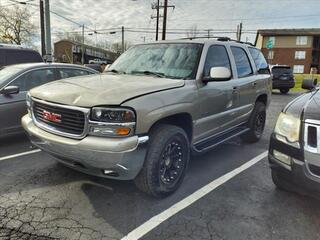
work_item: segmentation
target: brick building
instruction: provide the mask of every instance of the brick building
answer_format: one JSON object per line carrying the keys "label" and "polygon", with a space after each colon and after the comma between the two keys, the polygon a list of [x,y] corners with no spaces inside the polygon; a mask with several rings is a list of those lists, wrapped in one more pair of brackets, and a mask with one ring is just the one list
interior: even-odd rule
{"label": "brick building", "polygon": [[[54,44],[54,57],[56,62],[70,63],[81,64],[82,54],[82,44],[80,43],[68,40],[62,40],[55,43]],[[107,50],[87,45],[84,45],[85,52],[84,57],[84,63],[88,64],[89,60],[98,59],[104,60],[108,62],[108,63],[112,63],[118,56],[118,54]]]}
{"label": "brick building", "polygon": [[[320,29],[266,29],[264,30],[258,30],[255,43],[258,48],[261,48],[262,51],[269,63],[273,65],[277,64],[284,65],[290,65],[293,69],[294,73],[320,73]],[[270,51],[266,46],[268,41],[272,41],[274,46]]]}

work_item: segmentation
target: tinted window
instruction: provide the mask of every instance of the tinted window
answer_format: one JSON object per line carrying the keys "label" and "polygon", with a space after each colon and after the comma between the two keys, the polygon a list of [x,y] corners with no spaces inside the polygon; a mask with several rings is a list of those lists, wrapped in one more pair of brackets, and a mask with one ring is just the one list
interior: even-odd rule
{"label": "tinted window", "polygon": [[89,73],[88,71],[80,69],[64,68],[60,69],[58,69],[58,71],[60,75],[61,79],[73,77],[78,76],[88,75]]}
{"label": "tinted window", "polygon": [[246,53],[245,50],[239,47],[231,47],[232,52],[235,59],[236,66],[239,78],[247,76],[251,74],[252,74],[252,70],[250,62]]}
{"label": "tinted window", "polygon": [[289,66],[287,67],[284,66],[280,67],[274,67],[272,68],[272,72],[274,75],[278,75],[285,74],[289,75],[293,74],[292,70]]}
{"label": "tinted window", "polygon": [[55,80],[54,69],[42,69],[40,70],[34,70],[30,72],[24,74],[15,80],[9,85],[14,86],[18,86],[20,89],[20,91],[28,91],[33,88],[47,83]]}
{"label": "tinted window", "polygon": [[208,49],[208,53],[206,59],[204,70],[204,76],[209,76],[210,74],[210,69],[213,67],[225,67],[229,69],[231,72],[231,68],[229,59],[228,54],[225,47],[223,46],[217,45],[213,45],[215,46],[212,46]]}
{"label": "tinted window", "polygon": [[42,62],[43,61],[41,57],[38,52],[33,51],[29,51],[12,49],[8,50],[7,48],[6,53],[6,65],[16,64],[21,63]]}
{"label": "tinted window", "polygon": [[0,66],[4,66],[5,64],[5,50],[4,49],[0,49]]}
{"label": "tinted window", "polygon": [[262,73],[269,73],[268,66],[268,65],[261,51],[257,49],[253,48],[249,48],[249,51],[255,63],[257,70],[261,70],[265,69],[267,71],[263,72],[259,72]]}

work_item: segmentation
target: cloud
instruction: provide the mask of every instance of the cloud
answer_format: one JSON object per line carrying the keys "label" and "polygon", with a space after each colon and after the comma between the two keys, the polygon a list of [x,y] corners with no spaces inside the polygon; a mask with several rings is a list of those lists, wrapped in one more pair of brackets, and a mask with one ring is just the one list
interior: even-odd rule
{"label": "cloud", "polygon": [[[307,0],[303,1],[299,0],[242,0],[169,0],[169,5],[175,5],[175,9],[170,8],[168,12],[168,29],[189,29],[193,26],[197,26],[198,29],[213,29],[212,33],[218,30],[224,30],[228,32],[236,31],[236,27],[239,22],[243,22],[244,30],[244,37],[248,37],[252,41],[255,36],[254,30],[261,28],[290,28],[313,27],[320,27],[320,17],[319,0]],[[81,24],[85,24],[86,30],[95,28],[100,29],[106,29],[124,26],[127,28],[150,28],[155,29],[155,20],[151,20],[150,16],[156,12],[151,7],[152,0],[55,0],[50,1],[51,10],[56,12]],[[53,36],[55,40],[55,32],[81,31],[80,27],[61,18],[52,14],[51,19]],[[139,33],[125,32],[125,38],[134,43],[143,41],[144,37],[147,41],[154,40],[155,33]],[[98,41],[117,41],[121,40],[121,34],[109,35],[107,30],[105,34],[98,34]],[[185,37],[185,34],[168,34],[168,38],[174,38]],[[37,24],[39,20],[38,13],[35,12],[34,20]],[[224,35],[235,37],[235,33],[220,33]],[[10,0],[2,0],[0,4],[4,4],[10,3]],[[32,7],[32,11],[36,11],[36,7]]]}

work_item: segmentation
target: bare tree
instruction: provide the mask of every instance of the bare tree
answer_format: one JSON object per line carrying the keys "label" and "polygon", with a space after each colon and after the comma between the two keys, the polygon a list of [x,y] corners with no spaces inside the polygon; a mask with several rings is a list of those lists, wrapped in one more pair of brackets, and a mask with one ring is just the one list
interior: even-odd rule
{"label": "bare tree", "polygon": [[189,29],[191,30],[187,31],[187,38],[194,38],[198,36],[199,32],[197,26],[198,25],[194,25]]}
{"label": "bare tree", "polygon": [[[120,55],[122,51],[122,43],[120,42],[115,42],[117,43],[113,43],[111,46],[111,51],[112,51]],[[124,43],[124,50],[126,50],[131,47],[131,43],[130,43],[126,41]]]}
{"label": "bare tree", "polygon": [[35,26],[31,20],[32,15],[27,8],[16,7],[14,8],[8,8],[0,7],[0,41],[8,43],[21,45],[22,44],[28,45],[32,45],[32,40],[35,34],[36,30]]}

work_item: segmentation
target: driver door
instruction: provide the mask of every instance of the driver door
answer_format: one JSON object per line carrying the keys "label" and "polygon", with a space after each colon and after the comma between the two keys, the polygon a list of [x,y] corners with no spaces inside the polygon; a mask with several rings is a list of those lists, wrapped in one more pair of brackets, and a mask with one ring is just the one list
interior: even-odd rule
{"label": "driver door", "polygon": [[[234,117],[234,111],[237,107],[239,103],[239,92],[235,89],[233,89],[233,79],[226,81],[215,81],[204,83],[199,87],[199,91],[201,114],[200,118],[197,122],[195,129],[198,132],[195,132],[196,141],[200,141],[207,138],[218,134],[230,128]],[[232,69],[228,52],[224,45],[215,44],[209,47],[204,68],[204,77],[209,76],[211,67],[227,67],[232,73]]]}

